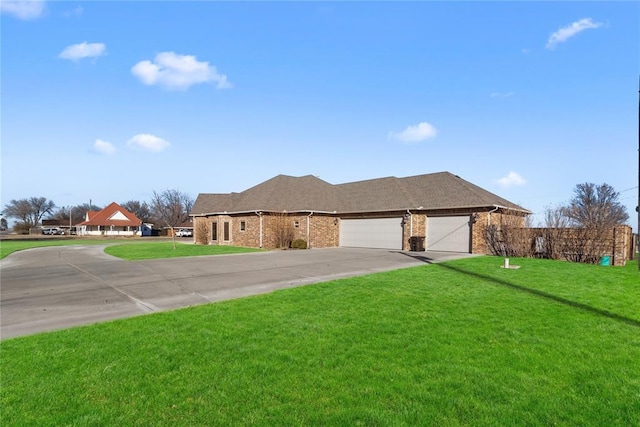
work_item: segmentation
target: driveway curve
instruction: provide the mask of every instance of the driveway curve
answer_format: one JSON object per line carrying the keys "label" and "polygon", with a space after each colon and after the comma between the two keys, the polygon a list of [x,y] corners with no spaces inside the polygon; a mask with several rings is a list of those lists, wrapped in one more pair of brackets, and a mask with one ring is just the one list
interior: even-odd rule
{"label": "driveway curve", "polygon": [[150,313],[269,292],[280,289],[321,282],[329,280],[420,265],[470,255],[450,253],[409,252],[369,249],[339,248],[268,252],[136,261],[125,261],[103,253],[105,246],[79,246],[42,247],[18,252],[0,261],[1,286],[0,295],[0,335],[2,339]]}

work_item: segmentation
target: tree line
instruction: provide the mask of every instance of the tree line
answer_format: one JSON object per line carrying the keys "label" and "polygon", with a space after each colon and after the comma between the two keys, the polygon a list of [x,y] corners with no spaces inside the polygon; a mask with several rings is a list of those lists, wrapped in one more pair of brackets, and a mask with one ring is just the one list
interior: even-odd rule
{"label": "tree line", "polygon": [[[53,201],[43,197],[30,197],[22,199],[12,200],[4,206],[2,224],[6,229],[7,225],[6,218],[12,218],[16,220],[13,230],[17,232],[27,232],[31,229],[39,227],[43,220],[55,220],[65,224],[69,223],[74,225],[85,220],[88,211],[100,211],[103,207],[88,203],[66,206],[57,206]],[[174,189],[168,189],[160,192],[154,191],[150,201],[130,200],[119,205],[136,215],[142,222],[173,228],[187,221],[194,202],[193,198],[187,193]]]}

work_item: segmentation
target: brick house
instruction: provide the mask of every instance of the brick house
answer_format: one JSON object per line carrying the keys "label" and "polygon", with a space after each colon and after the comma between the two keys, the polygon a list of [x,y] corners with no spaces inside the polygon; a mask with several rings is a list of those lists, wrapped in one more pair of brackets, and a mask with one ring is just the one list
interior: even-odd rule
{"label": "brick house", "polygon": [[299,177],[279,175],[240,193],[217,194],[199,193],[190,214],[194,220],[194,238],[197,243],[272,248],[277,247],[278,234],[284,220],[292,234],[291,238],[305,240],[310,248],[345,247],[381,248],[401,250],[420,249],[474,253],[488,253],[483,231],[494,221],[500,221],[502,215],[519,218],[524,225],[524,218],[531,212],[448,172],[442,172],[401,178],[388,177],[336,185],[331,184],[311,175]]}

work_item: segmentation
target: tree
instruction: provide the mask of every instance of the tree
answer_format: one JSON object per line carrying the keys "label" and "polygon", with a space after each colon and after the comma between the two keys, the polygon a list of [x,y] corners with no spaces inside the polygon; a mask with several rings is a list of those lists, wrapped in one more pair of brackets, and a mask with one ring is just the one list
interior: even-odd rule
{"label": "tree", "polygon": [[619,193],[615,191],[613,187],[605,183],[598,186],[592,183],[583,183],[576,186],[574,192],[574,196],[570,203],[565,209],[565,214],[573,224],[581,227],[601,229],[623,224],[628,221],[629,217],[624,206],[618,201]]}
{"label": "tree", "polygon": [[135,200],[131,200],[121,204],[122,207],[133,213],[144,223],[151,222],[152,216],[151,207],[145,202],[140,202]]}
{"label": "tree", "polygon": [[547,208],[545,216],[546,228],[536,241],[536,247],[546,256],[554,259],[561,258],[574,262],[597,263],[601,257],[608,251],[613,227],[623,224],[630,218],[624,207],[618,200],[619,194],[609,184],[596,185],[592,183],[584,183],[576,185],[573,198],[567,205],[554,208]]}
{"label": "tree", "polygon": [[271,213],[268,217],[268,225],[270,233],[273,237],[276,248],[283,249],[289,248],[295,237],[295,231],[292,219],[285,213]]}
{"label": "tree", "polygon": [[31,197],[27,199],[12,200],[4,207],[4,216],[15,218],[26,228],[33,228],[37,227],[44,216],[52,213],[55,206],[54,202],[44,197]]}
{"label": "tree", "polygon": [[176,250],[175,235],[175,228],[188,221],[190,212],[194,202],[191,196],[176,189],[167,189],[160,193],[154,191],[152,196],[151,207],[154,218],[157,218],[164,225],[170,228],[173,241],[173,249]]}
{"label": "tree", "polygon": [[4,231],[8,229],[8,224],[7,220],[3,217],[1,218],[0,219],[0,231]]}
{"label": "tree", "polygon": [[68,223],[71,215],[71,223],[76,224],[85,221],[86,217],[86,213],[90,211],[100,211],[102,208],[92,204],[85,203],[80,205],[70,206],[64,206],[59,208],[51,214],[50,219],[54,219],[58,220],[62,222]]}

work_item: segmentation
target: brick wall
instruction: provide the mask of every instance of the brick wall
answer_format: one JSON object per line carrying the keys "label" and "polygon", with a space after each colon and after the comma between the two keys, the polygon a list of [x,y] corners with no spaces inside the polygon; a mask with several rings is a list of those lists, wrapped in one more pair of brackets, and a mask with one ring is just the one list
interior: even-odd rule
{"label": "brick wall", "polygon": [[[194,221],[194,230],[197,244],[212,244],[254,247],[261,247],[260,235],[262,229],[262,247],[270,249],[277,247],[274,227],[280,227],[279,222],[291,227],[293,234],[293,240],[300,239],[306,241],[309,248],[316,248],[337,247],[339,243],[339,220],[332,216],[321,214],[293,214],[284,216],[264,214],[260,216],[256,214],[244,214],[240,215],[221,215],[206,217],[196,217]],[[224,222],[229,222],[229,241],[224,240]],[[211,228],[215,222],[217,229],[217,240],[213,242]]]}
{"label": "brick wall", "polygon": [[[624,266],[627,260],[633,259],[633,236],[631,227],[624,225],[602,230],[592,230],[577,228],[564,228],[560,229],[542,228],[523,228],[519,230],[525,243],[531,250],[531,256],[559,259],[564,259],[572,261],[596,263],[604,256],[609,256],[611,265],[618,266]],[[535,239],[540,239],[538,245]]]}
{"label": "brick wall", "polygon": [[408,216],[405,216],[405,220],[403,230],[403,246],[402,250],[411,250],[410,238],[415,236],[416,237],[424,237],[426,241],[426,233],[427,215],[423,213],[414,213]]}
{"label": "brick wall", "polygon": [[[221,215],[206,217],[195,217],[194,222],[194,231],[197,244],[213,244],[257,247],[261,247],[260,232],[260,223],[262,219],[262,247],[270,249],[276,247],[276,240],[272,230],[271,224],[278,215],[247,213],[238,215]],[[352,214],[344,217],[349,219],[366,218],[387,218],[392,216],[405,218],[403,225],[403,250],[410,250],[410,237],[415,236],[427,237],[427,217],[431,215],[475,215],[476,221],[471,227],[472,246],[471,251],[475,254],[488,254],[489,250],[486,243],[485,234],[488,225],[498,223],[505,218],[510,218],[515,216],[496,212],[489,214],[488,210],[483,212],[469,209],[465,210],[435,211],[423,211],[409,215],[404,211],[389,212],[383,213]],[[329,214],[314,214],[310,216],[306,214],[288,214],[285,219],[292,225],[297,221],[297,227],[293,227],[294,239],[302,239],[306,241],[309,248],[327,248],[339,246],[340,224],[340,218]],[[213,222],[217,223],[217,241],[211,241],[211,228]],[[224,222],[229,222],[229,241],[224,240]],[[516,220],[523,224],[524,218],[517,215]],[[204,226],[207,231],[208,235],[204,236],[202,231]],[[240,227],[244,221],[244,230]]]}
{"label": "brick wall", "polygon": [[632,228],[628,226],[617,226],[612,231],[612,240],[611,244],[612,248],[612,264],[615,266],[624,266],[627,260],[635,259],[635,249],[633,243],[633,235]]}
{"label": "brick wall", "polygon": [[320,248],[339,247],[339,219],[332,216],[324,215],[315,215],[310,218],[312,223],[310,237],[308,244],[310,248]]}

